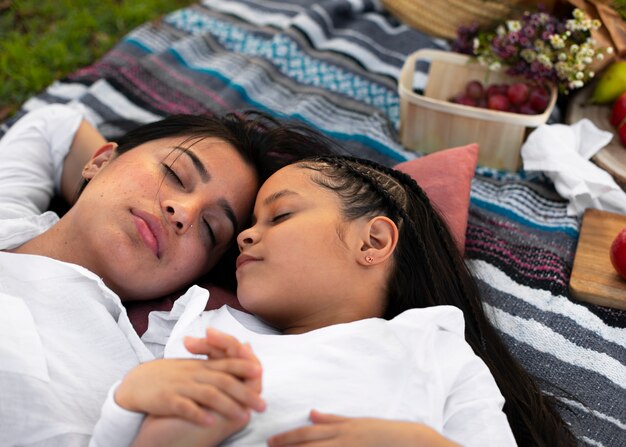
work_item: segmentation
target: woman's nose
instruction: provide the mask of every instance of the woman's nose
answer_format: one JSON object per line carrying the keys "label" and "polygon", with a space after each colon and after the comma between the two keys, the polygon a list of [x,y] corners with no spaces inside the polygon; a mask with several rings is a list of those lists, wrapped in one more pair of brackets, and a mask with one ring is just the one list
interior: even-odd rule
{"label": "woman's nose", "polygon": [[189,206],[185,206],[184,204],[180,203],[169,202],[164,204],[163,205],[165,210],[166,218],[174,227],[177,233],[184,233],[193,226],[193,220],[194,222],[193,214]]}

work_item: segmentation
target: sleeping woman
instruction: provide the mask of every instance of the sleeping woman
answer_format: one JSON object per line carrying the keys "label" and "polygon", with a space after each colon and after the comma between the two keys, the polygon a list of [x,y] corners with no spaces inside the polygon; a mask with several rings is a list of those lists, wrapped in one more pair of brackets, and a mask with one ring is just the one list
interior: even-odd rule
{"label": "sleeping woman", "polygon": [[[0,141],[0,446],[87,445],[110,386],[138,363],[155,358],[139,338],[129,321],[121,301],[153,299],[181,289],[213,268],[247,222],[259,184],[277,168],[305,155],[324,153],[324,141],[302,126],[287,125],[257,114],[229,114],[222,116],[175,116],[137,128],[115,142],[108,142],[85,119],[85,110],[64,105],[48,105],[32,111],[16,122]],[[47,209],[55,190],[75,204],[61,217]],[[218,380],[224,373],[199,368],[197,375]],[[87,183],[77,201],[73,195],[81,178]]]}
{"label": "sleeping woman", "polygon": [[[477,287],[443,221],[412,178],[369,161],[336,156],[308,159],[282,168],[263,184],[256,199],[252,226],[237,236],[240,253],[237,263],[238,299],[248,314],[226,307],[203,313],[206,292],[180,301],[170,334],[153,334],[153,341],[164,346],[165,359],[147,363],[131,371],[110,394],[94,436],[93,445],[187,445],[354,446],[413,445],[441,446],[576,445],[568,428],[528,375],[510,355],[483,312]],[[242,359],[258,362],[256,367],[222,384],[225,391],[240,382],[258,399],[241,411],[221,412],[208,409],[214,391],[208,387],[188,387],[183,359],[192,355],[211,364]],[[166,322],[173,316],[160,314]]]}

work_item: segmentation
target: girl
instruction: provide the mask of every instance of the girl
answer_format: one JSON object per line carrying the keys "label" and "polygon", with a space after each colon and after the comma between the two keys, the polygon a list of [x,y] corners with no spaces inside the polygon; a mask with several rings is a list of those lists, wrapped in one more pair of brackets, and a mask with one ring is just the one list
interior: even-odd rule
{"label": "girl", "polygon": [[[94,440],[107,439],[109,444],[124,445],[121,439],[106,435],[134,436],[142,417],[122,409],[149,412],[134,445],[237,445],[395,445],[537,445],[575,445],[572,435],[550,403],[545,400],[531,378],[510,355],[483,313],[477,288],[444,223],[418,185],[408,176],[368,161],[342,157],[325,157],[302,161],[283,168],[268,179],[257,195],[252,226],[237,237],[240,253],[237,263],[238,297],[242,306],[257,318],[226,307],[202,314],[202,297],[191,297],[173,312],[181,316],[166,344],[164,333],[152,340],[165,345],[165,357],[187,356],[185,348],[196,354],[206,354],[214,361],[240,358],[258,362],[262,372],[241,379],[257,397],[262,392],[265,401],[255,401],[253,416],[208,413],[201,407],[211,403],[210,393],[203,386],[182,391],[177,383],[153,380],[159,363],[131,371],[108,400]],[[190,408],[187,420],[204,422],[204,426],[154,415],[169,416],[168,398],[160,402],[157,396],[171,396]],[[162,359],[160,368],[172,372],[182,364]],[[183,340],[183,333],[200,337],[209,326],[206,337]]]}
{"label": "girl", "polygon": [[[85,110],[64,105],[47,105],[28,114],[14,124],[0,142],[0,308],[0,445],[86,445],[110,385],[139,363],[153,358],[132,328],[120,301],[156,298],[178,290],[213,268],[246,223],[259,185],[276,168],[305,155],[322,153],[329,148],[317,134],[301,126],[284,125],[259,114],[215,116],[175,116],[138,128],[116,142],[107,142],[84,118]],[[55,190],[75,204],[61,218],[46,209]],[[74,195],[80,177],[87,183],[77,201]],[[201,375],[219,379],[225,373],[200,370]]]}

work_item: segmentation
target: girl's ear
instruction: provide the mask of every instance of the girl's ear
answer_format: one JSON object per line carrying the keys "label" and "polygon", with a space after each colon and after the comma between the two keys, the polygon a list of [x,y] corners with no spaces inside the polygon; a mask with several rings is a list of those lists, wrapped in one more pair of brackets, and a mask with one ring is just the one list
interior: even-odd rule
{"label": "girl's ear", "polygon": [[361,250],[357,258],[357,262],[362,265],[367,266],[380,264],[392,256],[398,242],[399,232],[397,226],[392,220],[385,216],[376,216],[368,221],[363,228]]}
{"label": "girl's ear", "polygon": [[84,167],[82,173],[82,177],[88,181],[94,178],[97,173],[115,156],[115,150],[117,147],[117,143],[108,142],[102,146],[94,153],[89,161]]}

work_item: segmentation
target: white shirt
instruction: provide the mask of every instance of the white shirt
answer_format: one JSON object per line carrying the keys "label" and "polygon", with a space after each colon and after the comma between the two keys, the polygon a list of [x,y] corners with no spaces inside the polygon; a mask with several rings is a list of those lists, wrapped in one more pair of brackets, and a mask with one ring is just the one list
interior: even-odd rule
{"label": "white shirt", "polygon": [[[253,317],[226,306],[214,311],[203,312],[205,302],[201,293],[190,293],[177,301],[171,313],[155,312],[150,316],[154,320],[161,320],[160,329],[145,333],[154,346],[163,344],[165,357],[191,357],[182,344],[184,335],[204,336],[205,328],[212,327],[233,335],[242,342],[249,342],[263,365],[263,396],[267,403],[266,412],[254,414],[248,426],[222,444],[228,446],[265,446],[268,437],[287,430],[309,424],[308,416],[311,409],[352,417],[372,417],[424,423],[445,436],[466,446],[513,446],[515,441],[502,408],[504,400],[487,367],[464,340],[464,323],[461,311],[451,305],[409,310],[390,321],[376,318],[336,325],[297,335],[280,335]],[[97,445],[129,445],[142,420],[116,411],[114,402],[110,397],[104,407],[105,416],[96,428],[94,438],[106,437],[107,441]],[[165,330],[168,326],[173,328],[171,335]]]}
{"label": "white shirt", "polygon": [[[109,388],[134,366],[153,357],[134,331],[118,296],[105,286],[101,279],[82,267],[39,256],[0,252],[0,446],[87,446]],[[53,212],[40,213],[47,207],[54,188],[59,188],[61,165],[83,116],[82,110],[60,105],[41,107],[18,121],[0,141],[0,250],[18,246],[46,230],[59,220]]]}

